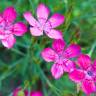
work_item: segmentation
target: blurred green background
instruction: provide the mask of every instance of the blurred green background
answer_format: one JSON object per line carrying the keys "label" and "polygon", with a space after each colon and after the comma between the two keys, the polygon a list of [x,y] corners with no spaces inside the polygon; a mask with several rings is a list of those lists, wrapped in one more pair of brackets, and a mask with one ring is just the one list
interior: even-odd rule
{"label": "blurred green background", "polygon": [[[79,94],[77,95],[76,92],[76,86],[73,82],[69,80],[67,74],[66,74],[61,78],[59,80],[55,80],[51,75],[50,71],[51,65],[54,63],[48,63],[43,60],[40,55],[40,52],[46,47],[51,46],[52,42],[52,39],[48,38],[47,36],[35,37],[31,36],[29,30],[24,36],[20,37],[16,37],[17,41],[13,48],[11,49],[7,49],[3,47],[4,46],[0,44],[0,96],[11,96],[12,91],[16,88],[20,86],[22,86],[22,88],[26,88],[29,90],[42,90],[45,96],[84,96]],[[14,6],[17,11],[18,15],[17,19],[15,20],[17,21],[19,20],[24,22],[28,25],[23,17],[23,13],[27,11],[31,11],[34,16],[36,16],[36,9],[39,3],[43,3],[47,5],[50,9],[52,14],[56,13],[60,13],[64,15],[65,17],[65,23],[60,26],[56,29],[60,29],[63,33],[64,38],[67,43],[68,44],[72,42],[78,43],[82,48],[82,52],[84,53],[88,53],[93,50],[91,50],[92,46],[94,46],[94,42],[96,41],[96,0],[0,0],[0,12],[3,12],[4,9],[9,6]],[[96,58],[96,47],[92,55],[92,59]]]}

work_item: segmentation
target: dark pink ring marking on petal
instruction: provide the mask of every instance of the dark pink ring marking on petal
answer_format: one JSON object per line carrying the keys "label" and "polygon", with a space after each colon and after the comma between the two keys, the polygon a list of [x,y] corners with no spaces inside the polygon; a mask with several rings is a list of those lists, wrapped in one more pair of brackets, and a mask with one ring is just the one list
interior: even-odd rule
{"label": "dark pink ring marking on petal", "polygon": [[60,25],[64,22],[65,17],[63,15],[56,13],[54,14],[53,14],[49,20],[47,21],[51,23],[52,28],[54,28]]}
{"label": "dark pink ring marking on petal", "polygon": [[50,62],[55,61],[56,60],[58,56],[55,52],[55,51],[48,47],[49,48],[45,48],[41,53],[41,55],[45,61]]}
{"label": "dark pink ring marking on petal", "polygon": [[78,59],[77,62],[79,66],[85,70],[86,70],[90,67],[91,63],[91,59],[88,55],[82,54],[81,54]]}

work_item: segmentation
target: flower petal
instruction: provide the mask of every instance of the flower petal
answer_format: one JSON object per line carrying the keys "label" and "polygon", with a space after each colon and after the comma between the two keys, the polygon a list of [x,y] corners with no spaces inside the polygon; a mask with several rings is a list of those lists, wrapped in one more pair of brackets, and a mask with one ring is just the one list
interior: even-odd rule
{"label": "flower petal", "polygon": [[56,52],[51,49],[52,48],[47,47],[49,48],[45,48],[41,53],[42,56],[45,61],[50,62],[56,60],[56,58],[59,56],[55,53]]}
{"label": "flower petal", "polygon": [[81,54],[78,59],[77,62],[80,67],[86,70],[87,69],[89,68],[91,63],[91,59],[88,55],[82,54]]}
{"label": "flower petal", "polygon": [[47,20],[48,16],[50,12],[49,8],[43,4],[39,4],[38,8],[37,9],[37,14],[38,20],[43,18],[43,19]]}
{"label": "flower petal", "polygon": [[13,29],[14,34],[17,36],[22,36],[27,30],[27,26],[22,22],[16,22],[18,23],[14,24]]}
{"label": "flower petal", "polygon": [[82,82],[82,81],[85,77],[85,75],[83,71],[84,70],[81,70],[77,69],[79,70],[75,69],[69,74],[69,78],[76,83]]}
{"label": "flower petal", "polygon": [[75,63],[72,61],[68,59],[64,59],[62,60],[63,62],[63,68],[65,72],[69,72],[73,71],[75,67]]}
{"label": "flower petal", "polygon": [[31,12],[25,12],[23,15],[24,17],[31,26],[36,26],[38,22],[37,21],[32,15]]}
{"label": "flower petal", "polygon": [[72,58],[77,56],[81,53],[81,49],[79,45],[75,44],[71,44],[65,51],[63,55],[64,55],[64,57],[68,58]]}
{"label": "flower petal", "polygon": [[41,30],[36,27],[30,27],[30,29],[31,35],[35,36],[39,36],[43,35],[43,30]]}
{"label": "flower petal", "polygon": [[[4,29],[5,25],[5,23],[4,19],[0,16],[0,39],[4,39],[7,35]],[[9,30],[8,29],[8,31],[9,31]]]}
{"label": "flower petal", "polygon": [[54,28],[60,25],[64,22],[64,16],[60,14],[57,13],[55,14],[47,21],[51,23],[52,28]]}
{"label": "flower petal", "polygon": [[17,16],[16,9],[15,11],[14,7],[11,6],[7,8],[4,10],[3,16],[6,21],[6,22],[11,23],[16,19],[16,14]]}
{"label": "flower petal", "polygon": [[[93,64],[92,67],[94,71],[96,71],[96,59],[95,59]],[[95,73],[96,73],[96,72],[95,72]]]}
{"label": "flower petal", "polygon": [[29,94],[32,94],[29,96],[43,96],[42,92],[40,91],[33,91]]}
{"label": "flower petal", "polygon": [[59,39],[55,39],[53,42],[52,46],[54,50],[58,53],[62,53],[64,49],[65,45],[66,44],[64,40]]}
{"label": "flower petal", "polygon": [[10,48],[12,48],[14,44],[16,41],[16,40],[13,35],[9,35],[6,39],[2,39],[2,44],[9,49]]}
{"label": "flower petal", "polygon": [[10,30],[6,30],[0,29],[0,39],[3,40],[1,39],[5,39],[13,32]]}
{"label": "flower petal", "polygon": [[91,80],[85,79],[82,83],[82,89],[86,94],[90,94],[96,91],[96,88],[94,82]]}
{"label": "flower petal", "polygon": [[62,35],[61,31],[53,29],[49,30],[51,31],[45,32],[47,36],[53,39],[63,39],[63,35]]}
{"label": "flower petal", "polygon": [[[0,14],[0,23],[4,20]],[[0,24],[1,25],[1,24]]]}
{"label": "flower petal", "polygon": [[0,30],[0,40],[3,39],[7,38],[6,37],[6,35],[5,35],[3,30]]}
{"label": "flower petal", "polygon": [[52,75],[55,79],[59,79],[63,74],[64,73],[63,68],[63,64],[59,64],[59,62],[57,63],[52,65],[51,71]]}

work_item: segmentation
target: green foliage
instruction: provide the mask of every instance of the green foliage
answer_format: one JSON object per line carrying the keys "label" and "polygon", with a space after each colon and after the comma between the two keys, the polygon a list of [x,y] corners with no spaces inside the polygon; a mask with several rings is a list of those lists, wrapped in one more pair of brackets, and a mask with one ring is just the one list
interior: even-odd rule
{"label": "green foliage", "polygon": [[[11,50],[4,48],[1,44],[0,47],[0,91],[3,95],[1,96],[9,96],[12,92],[13,90],[19,86],[22,86],[22,88],[26,88],[34,90],[38,90],[39,89],[43,91],[44,95],[45,96],[77,96],[76,90],[76,85],[68,79],[68,77],[66,74],[61,78],[58,80],[54,80],[52,76],[51,75],[50,70],[52,63],[48,63],[43,60],[40,55],[40,53],[43,49],[44,48],[48,46],[51,46],[52,42],[52,40],[45,36],[37,37],[35,37],[31,36],[29,30],[24,36],[20,37],[16,37],[17,41],[14,47],[15,48],[9,49]],[[24,22],[23,13],[27,11],[31,11],[34,16],[36,16],[36,9],[39,3],[43,3],[47,5],[50,9],[52,14],[56,12],[63,14],[65,17],[65,23],[58,27],[63,33],[64,38],[67,43],[68,44],[72,42],[75,42],[81,45],[83,53],[89,53],[91,49],[96,38],[96,0],[0,0],[0,12],[2,12],[6,7],[10,6],[14,6],[16,9],[18,13],[17,21],[20,20]],[[96,58],[95,53],[96,55],[96,50],[94,50],[94,52],[92,56],[92,59]],[[80,95],[81,93],[78,96],[82,96],[84,95]]]}

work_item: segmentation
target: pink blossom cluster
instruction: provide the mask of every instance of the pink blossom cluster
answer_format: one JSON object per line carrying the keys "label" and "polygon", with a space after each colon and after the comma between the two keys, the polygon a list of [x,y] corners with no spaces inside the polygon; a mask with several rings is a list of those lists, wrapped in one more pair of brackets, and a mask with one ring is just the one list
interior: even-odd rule
{"label": "pink blossom cluster", "polygon": [[[48,7],[43,4],[39,4],[36,11],[37,17],[37,19],[36,19],[32,16],[31,12],[28,11],[23,14],[25,19],[29,23],[30,27],[30,31],[32,36],[41,36],[44,34],[45,34],[50,38],[54,39],[52,44],[52,48],[48,47],[42,50],[41,55],[43,59],[47,62],[54,62],[54,63],[51,68],[51,72],[53,77],[56,79],[62,78],[60,77],[66,72],[67,72],[70,79],[77,84],[80,84],[80,87],[85,93],[90,95],[91,93],[96,92],[96,87],[95,83],[96,79],[96,59],[92,64],[91,59],[88,55],[84,54],[82,54],[81,49],[81,47],[77,44],[73,43],[67,46],[66,42],[64,41],[62,32],[59,30],[55,29],[55,28],[63,23],[65,18],[63,15],[57,13],[53,14],[49,19],[49,15],[50,11]],[[0,13],[0,39],[3,45],[8,48],[12,48],[16,40],[13,35],[20,36],[24,35],[25,32],[27,32],[27,27],[24,23],[20,21],[16,23],[14,23],[14,21],[16,18],[17,14],[14,8],[12,7],[7,7],[1,15]],[[42,93],[37,91],[35,93],[35,91],[30,92],[30,95],[28,95],[29,93],[29,92],[25,90],[23,92],[21,89],[17,89],[13,92],[13,96],[19,96],[18,93],[20,94],[24,94],[24,96],[37,96],[42,96]]]}
{"label": "pink blossom cluster", "polygon": [[26,31],[27,33],[27,27],[24,23],[20,21],[16,23],[14,22],[16,18],[17,14],[15,9],[13,8],[15,7],[9,7],[5,9],[4,12],[3,11],[0,15],[0,40],[4,46],[8,48],[12,48],[13,46],[16,41],[16,38],[15,40],[14,35],[18,36],[22,36]]}

